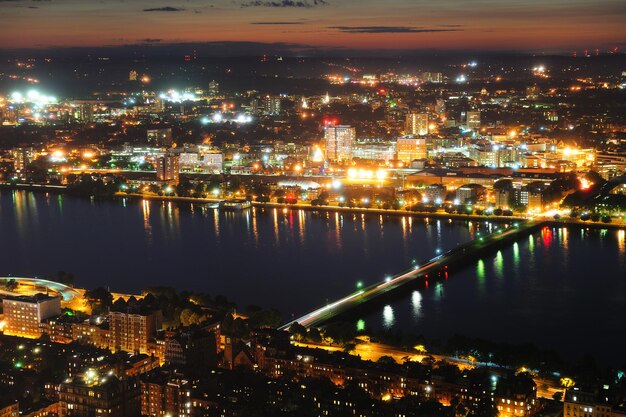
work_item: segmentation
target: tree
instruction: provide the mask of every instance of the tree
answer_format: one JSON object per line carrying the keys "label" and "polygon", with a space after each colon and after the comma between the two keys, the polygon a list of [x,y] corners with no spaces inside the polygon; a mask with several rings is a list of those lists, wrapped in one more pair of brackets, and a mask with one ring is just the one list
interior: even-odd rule
{"label": "tree", "polygon": [[309,328],[307,331],[306,339],[312,343],[321,343],[322,341],[322,337],[320,332],[319,329],[315,328]]}
{"label": "tree", "polygon": [[57,272],[57,280],[58,282],[69,286],[73,286],[74,284],[74,278],[73,274],[62,271]]}
{"label": "tree", "polygon": [[2,285],[5,290],[11,292],[13,292],[17,289],[18,285],[17,281],[13,279],[9,279],[9,280],[4,281],[3,285]]}
{"label": "tree", "polygon": [[307,335],[307,329],[302,325],[296,322],[289,327],[289,333],[294,336],[295,340],[301,341],[305,339]]}
{"label": "tree", "polygon": [[346,322],[334,322],[327,325],[324,329],[325,336],[331,339],[335,343],[341,344],[349,342],[353,340],[356,335],[356,331],[354,326],[350,323]]}
{"label": "tree", "polygon": [[383,366],[389,366],[397,364],[397,363],[393,357],[385,355],[386,356],[382,356],[378,359],[377,363]]}
{"label": "tree", "polygon": [[181,311],[180,316],[180,323],[184,326],[189,326],[195,324],[200,324],[204,320],[204,316],[195,312],[188,308],[186,308]]}
{"label": "tree", "polygon": [[97,312],[102,312],[112,306],[113,298],[112,294],[109,291],[102,287],[99,287],[92,290],[85,291],[84,296],[86,300],[92,311]]}
{"label": "tree", "polygon": [[281,313],[274,309],[269,310],[263,310],[256,312],[250,316],[248,323],[251,328],[260,328],[265,327],[276,328],[280,326],[281,322]]}

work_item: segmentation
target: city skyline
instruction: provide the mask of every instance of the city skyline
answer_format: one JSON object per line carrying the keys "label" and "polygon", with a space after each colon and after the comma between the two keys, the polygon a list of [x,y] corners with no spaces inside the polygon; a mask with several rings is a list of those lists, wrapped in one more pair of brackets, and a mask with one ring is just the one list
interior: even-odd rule
{"label": "city skyline", "polygon": [[371,53],[382,50],[469,50],[561,53],[618,50],[624,45],[626,30],[622,23],[626,15],[626,10],[619,0],[605,0],[597,2],[553,0],[539,3],[531,0],[507,2],[483,1],[449,1],[445,2],[394,0],[390,2],[321,0],[218,0],[210,2],[197,0],[180,1],[82,2],[71,0],[38,1],[0,0],[0,9],[4,17],[4,35],[0,43],[1,49],[28,48],[78,47],[232,42],[233,53],[248,43],[254,43],[261,53],[265,45],[269,50],[279,45],[286,50],[299,54],[315,51],[367,51]]}

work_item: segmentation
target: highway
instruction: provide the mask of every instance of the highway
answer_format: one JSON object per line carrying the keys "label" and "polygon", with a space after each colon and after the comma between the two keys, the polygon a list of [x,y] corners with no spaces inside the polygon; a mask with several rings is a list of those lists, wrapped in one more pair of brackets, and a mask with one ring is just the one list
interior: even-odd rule
{"label": "highway", "polygon": [[280,329],[287,330],[292,324],[297,322],[305,327],[313,327],[318,326],[336,316],[388,292],[417,279],[428,280],[428,276],[447,269],[449,264],[460,261],[465,258],[473,256],[479,252],[525,233],[528,233],[542,226],[543,222],[528,221],[522,224],[516,223],[506,229],[497,228],[495,232],[478,238],[435,257],[424,264],[402,272],[394,276],[364,288],[327,305],[304,315],[283,325]]}

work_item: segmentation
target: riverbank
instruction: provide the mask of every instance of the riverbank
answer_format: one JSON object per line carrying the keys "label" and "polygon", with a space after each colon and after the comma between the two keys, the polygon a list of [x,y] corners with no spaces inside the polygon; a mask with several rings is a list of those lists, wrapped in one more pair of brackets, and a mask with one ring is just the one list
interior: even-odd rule
{"label": "riverbank", "polygon": [[[357,207],[321,206],[299,203],[293,204],[270,202],[264,202],[252,201],[252,207],[286,210],[294,209],[319,212],[362,214],[409,217],[427,220],[431,219],[486,221],[498,223],[524,222],[532,219],[543,221],[551,227],[565,227],[572,226],[584,228],[626,230],[626,221],[620,220],[614,220],[610,223],[587,221],[583,221],[577,218],[564,217],[558,220],[551,217],[527,217],[518,215],[506,216],[449,213],[442,210],[435,212],[421,212],[402,210]],[[117,192],[111,199],[120,199],[149,200],[169,202],[182,202],[196,204],[217,204],[226,199],[218,198],[205,198],[170,196],[163,196],[151,194],[144,194]],[[0,183],[0,188],[23,190],[37,192],[51,192],[59,194],[67,194],[67,186],[31,184],[22,184]]]}

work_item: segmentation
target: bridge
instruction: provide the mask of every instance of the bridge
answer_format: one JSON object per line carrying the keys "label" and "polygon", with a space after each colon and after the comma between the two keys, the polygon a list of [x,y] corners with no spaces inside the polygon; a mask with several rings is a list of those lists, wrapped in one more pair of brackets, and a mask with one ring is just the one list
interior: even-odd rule
{"label": "bridge", "polygon": [[446,271],[449,266],[460,265],[501,247],[535,231],[548,224],[548,221],[540,221],[530,220],[522,223],[515,223],[508,228],[498,229],[489,235],[485,235],[441,254],[431,259],[423,265],[414,267],[382,281],[366,287],[327,305],[302,316],[283,325],[280,329],[287,330],[292,324],[297,323],[307,328],[318,326],[343,313],[418,279],[428,280],[430,275],[434,276],[441,271]]}

